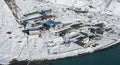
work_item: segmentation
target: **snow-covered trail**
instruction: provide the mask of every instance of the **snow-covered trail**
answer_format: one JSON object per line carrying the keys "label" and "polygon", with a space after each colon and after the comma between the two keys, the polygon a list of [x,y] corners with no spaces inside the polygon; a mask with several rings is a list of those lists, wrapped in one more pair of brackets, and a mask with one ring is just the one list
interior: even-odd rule
{"label": "snow-covered trail", "polygon": [[[14,16],[12,16],[12,13],[4,1],[5,0],[0,0],[0,8],[2,8],[0,11],[0,64],[8,63],[9,61],[10,60],[14,58],[12,57],[16,57],[18,54],[19,50],[16,44],[17,42],[22,40],[24,38],[20,38],[24,35],[18,27],[19,27],[18,23],[16,22]],[[6,34],[7,32],[11,32],[11,34]]]}

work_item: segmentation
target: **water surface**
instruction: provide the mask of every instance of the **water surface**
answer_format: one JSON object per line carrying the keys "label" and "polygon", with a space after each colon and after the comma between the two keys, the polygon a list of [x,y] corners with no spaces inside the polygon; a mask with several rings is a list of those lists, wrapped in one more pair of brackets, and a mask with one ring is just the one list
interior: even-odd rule
{"label": "water surface", "polygon": [[106,50],[104,50],[90,54],[80,56],[76,57],[61,59],[60,59],[53,61],[47,62],[51,65],[120,65],[120,44],[118,45],[117,45],[113,47],[109,48]]}

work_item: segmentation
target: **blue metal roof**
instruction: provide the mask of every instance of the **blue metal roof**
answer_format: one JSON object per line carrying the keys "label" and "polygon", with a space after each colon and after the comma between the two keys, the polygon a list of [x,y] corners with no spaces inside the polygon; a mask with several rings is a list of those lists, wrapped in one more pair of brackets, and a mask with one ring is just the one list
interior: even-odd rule
{"label": "blue metal roof", "polygon": [[60,22],[54,22],[55,25],[59,25],[63,23]]}
{"label": "blue metal roof", "polygon": [[90,28],[90,32],[93,33],[95,33],[96,30],[94,28]]}
{"label": "blue metal roof", "polygon": [[46,11],[42,10],[40,13],[40,14],[45,15],[51,13],[52,13],[52,9],[48,9],[50,10],[44,10]]}
{"label": "blue metal roof", "polygon": [[50,25],[44,24],[43,26],[47,28],[48,29],[52,28],[51,27]]}
{"label": "blue metal roof", "polygon": [[61,24],[61,22],[54,22],[48,21],[44,26],[48,29],[52,28],[53,27],[57,26]]}
{"label": "blue metal roof", "polygon": [[37,19],[38,18],[32,18],[28,19],[22,21],[25,22],[26,22]]}
{"label": "blue metal roof", "polygon": [[27,33],[30,31],[42,30],[39,28],[30,28],[26,30],[22,30],[22,32]]}
{"label": "blue metal roof", "polygon": [[23,33],[28,33],[30,31],[26,30],[22,30]]}
{"label": "blue metal roof", "polygon": [[[44,10],[46,11],[42,10],[41,12],[38,12],[43,15],[44,15],[48,14],[52,12],[52,9],[48,9],[50,10]],[[40,17],[34,17],[36,18],[32,18],[21,21],[21,23],[26,24],[30,21],[33,20],[37,19],[38,18]]]}
{"label": "blue metal roof", "polygon": [[83,37],[80,37],[76,39],[80,40],[83,40],[85,38]]}
{"label": "blue metal roof", "polygon": [[29,21],[37,19],[38,17],[34,18],[32,18],[21,21],[20,20],[21,24],[27,24]]}

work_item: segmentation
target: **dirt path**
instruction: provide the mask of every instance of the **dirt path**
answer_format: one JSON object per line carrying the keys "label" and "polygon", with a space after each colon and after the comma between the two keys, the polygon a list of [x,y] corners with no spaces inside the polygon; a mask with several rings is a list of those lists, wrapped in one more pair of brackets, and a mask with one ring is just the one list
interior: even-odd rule
{"label": "dirt path", "polygon": [[15,0],[4,0],[12,12],[13,15],[18,23],[19,23],[19,12],[21,9],[16,5]]}

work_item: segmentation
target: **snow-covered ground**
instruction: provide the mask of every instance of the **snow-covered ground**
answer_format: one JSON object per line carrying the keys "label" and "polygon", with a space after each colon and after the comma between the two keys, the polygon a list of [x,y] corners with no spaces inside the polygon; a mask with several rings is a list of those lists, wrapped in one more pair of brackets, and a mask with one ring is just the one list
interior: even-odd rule
{"label": "snow-covered ground", "polygon": [[[8,64],[9,62],[10,61],[15,58],[19,60],[23,60],[27,59],[32,60],[39,60],[50,59],[48,60],[62,58],[73,56],[84,53],[90,53],[94,51],[94,50],[110,44],[118,42],[120,37],[117,35],[120,34],[120,28],[119,24],[120,24],[119,18],[120,14],[119,15],[120,7],[119,9],[120,3],[120,2],[117,2],[117,0],[70,0],[44,0],[48,3],[44,3],[43,0],[19,0],[15,0],[15,1],[17,5],[20,9],[18,13],[19,13],[20,17],[19,15],[20,19],[22,16],[23,15],[31,12],[45,10],[49,9],[53,9],[53,13],[57,16],[56,21],[60,21],[64,23],[71,23],[75,24],[75,22],[79,20],[83,23],[85,24],[89,24],[87,21],[91,20],[90,19],[86,17],[90,15],[95,16],[92,18],[92,22],[90,24],[94,24],[99,22],[98,21],[106,24],[107,26],[105,27],[112,27],[116,32],[116,34],[110,34],[109,37],[105,36],[103,36],[103,38],[96,42],[94,42],[99,44],[99,46],[95,48],[90,47],[86,48],[85,48],[74,43],[71,43],[70,46],[62,45],[60,43],[56,43],[57,45],[57,46],[52,48],[50,48],[46,46],[48,45],[43,42],[48,42],[48,40],[54,40],[55,38],[62,39],[58,37],[56,38],[52,33],[51,35],[49,31],[44,32],[44,33],[42,36],[42,38],[34,36],[29,36],[23,33],[21,30],[23,30],[22,26],[16,22],[15,18],[12,13],[12,12],[7,5],[4,0],[0,0],[0,8],[2,8],[0,11],[0,64]],[[81,14],[77,14],[73,11],[69,11],[65,9],[70,7],[75,8],[81,8],[81,10],[89,10],[91,13],[85,15]],[[93,8],[89,8],[89,6],[93,6]],[[8,32],[11,32],[11,34],[8,34]],[[90,41],[92,42],[96,41],[94,40]],[[110,15],[112,16],[107,16]],[[69,13],[69,17],[68,15]]]}

